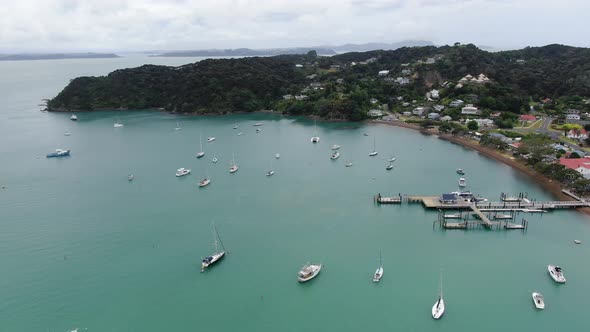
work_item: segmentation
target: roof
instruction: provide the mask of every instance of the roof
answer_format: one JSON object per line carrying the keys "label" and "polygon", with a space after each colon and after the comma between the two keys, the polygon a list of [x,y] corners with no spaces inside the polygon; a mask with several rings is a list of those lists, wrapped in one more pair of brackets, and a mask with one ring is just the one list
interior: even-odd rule
{"label": "roof", "polygon": [[521,115],[520,118],[521,121],[532,121],[536,120],[536,117],[533,115],[528,115],[524,114],[526,115]]}
{"label": "roof", "polygon": [[457,199],[455,194],[442,194],[441,199],[441,200],[446,201],[452,201]]}
{"label": "roof", "polygon": [[583,135],[587,135],[587,131],[584,129],[571,129],[568,133],[568,134],[580,136]]}
{"label": "roof", "polygon": [[583,168],[590,169],[590,158],[565,158],[563,157],[559,159],[559,163],[564,166],[568,168],[576,170],[577,169],[582,167]]}

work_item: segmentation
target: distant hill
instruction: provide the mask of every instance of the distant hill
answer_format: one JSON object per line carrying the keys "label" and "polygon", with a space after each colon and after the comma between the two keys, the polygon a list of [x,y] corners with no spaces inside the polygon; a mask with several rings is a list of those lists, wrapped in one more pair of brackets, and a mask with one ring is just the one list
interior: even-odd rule
{"label": "distant hill", "polygon": [[0,61],[14,61],[37,60],[46,60],[69,59],[78,59],[101,58],[118,58],[119,56],[115,54],[111,53],[23,53],[21,54],[0,54]]}
{"label": "distant hill", "polygon": [[399,42],[391,43],[375,43],[353,44],[346,44],[338,46],[326,46],[324,47],[329,48],[339,53],[348,52],[363,52],[377,50],[393,50],[404,47],[434,46],[434,45],[431,41],[413,40],[408,40]]}
{"label": "distant hill", "polygon": [[299,48],[288,48],[266,49],[251,49],[247,48],[231,49],[222,49],[200,50],[176,51],[165,52],[151,56],[156,57],[203,57],[226,56],[270,56],[292,54],[305,54],[314,49],[319,55],[333,55],[337,53],[334,50],[325,48],[305,48],[301,47]]}

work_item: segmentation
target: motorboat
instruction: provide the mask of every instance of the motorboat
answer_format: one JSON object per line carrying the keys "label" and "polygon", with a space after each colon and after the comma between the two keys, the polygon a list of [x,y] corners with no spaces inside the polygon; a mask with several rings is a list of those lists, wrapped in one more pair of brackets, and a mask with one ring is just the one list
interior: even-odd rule
{"label": "motorboat", "polygon": [[240,136],[242,135],[242,132],[238,132],[237,135]]}
{"label": "motorboat", "polygon": [[566,279],[563,274],[561,267],[554,265],[548,265],[548,270],[549,274],[554,281],[558,283],[565,283]]}
{"label": "motorboat", "polygon": [[532,295],[533,302],[536,308],[539,309],[544,309],[545,307],[544,298],[542,294],[535,292],[533,292]]}
{"label": "motorboat", "polygon": [[78,119],[78,117],[74,114],[72,114],[69,119],[72,121],[77,121]]}
{"label": "motorboat", "polygon": [[352,167],[353,165],[353,163],[351,162],[348,163],[347,162],[345,166],[348,167]]}
{"label": "motorboat", "polygon": [[211,180],[208,178],[206,178],[202,180],[199,183],[199,187],[204,187],[210,184]]}
{"label": "motorboat", "polygon": [[461,169],[460,168],[456,170],[457,174],[462,175],[463,175],[466,173]]}
{"label": "motorboat", "polygon": [[388,159],[388,162],[392,163],[393,162],[397,159],[394,157],[390,157],[392,158]]}
{"label": "motorboat", "polygon": [[253,126],[261,126],[264,124],[260,122],[257,123],[253,124]]}
{"label": "motorboat", "polygon": [[68,149],[56,149],[56,151],[52,153],[47,154],[46,156],[47,158],[62,157],[69,156],[70,154],[70,150]]}
{"label": "motorboat", "polygon": [[337,151],[335,151],[331,154],[330,159],[335,160],[339,158],[340,157],[340,153]]}
{"label": "motorboat", "polygon": [[192,171],[189,169],[183,168],[179,168],[181,169],[178,169],[176,173],[176,177],[179,177],[187,175]]}
{"label": "motorboat", "polygon": [[238,129],[238,125],[236,122],[235,125],[234,124],[233,129]]}
{"label": "motorboat", "polygon": [[314,135],[315,136],[311,137],[311,142],[314,143],[318,143],[320,142],[320,138],[317,134],[317,124],[315,119],[314,121]]}
{"label": "motorboat", "polygon": [[114,123],[113,126],[115,128],[119,128],[124,127],[124,124],[118,121]]}
{"label": "motorboat", "polygon": [[311,142],[314,143],[319,143],[320,141],[320,137],[318,136],[314,136],[311,138]]}
{"label": "motorboat", "polygon": [[178,121],[177,121],[175,129],[177,131],[182,129]]}
{"label": "motorboat", "polygon": [[341,148],[340,147],[339,145],[332,145],[331,149],[333,150],[337,150]]}
{"label": "motorboat", "polygon": [[306,263],[301,269],[298,274],[298,281],[301,282],[306,282],[314,278],[320,273],[322,266],[321,264],[317,265]]}
{"label": "motorboat", "polygon": [[[226,253],[225,249],[216,229],[215,225],[213,225],[214,246],[215,248],[214,254],[213,254],[202,259],[201,266],[201,272],[204,272],[205,269],[218,261],[224,257]],[[223,251],[219,251],[218,246],[218,241],[221,245]]]}
{"label": "motorboat", "polygon": [[207,140],[207,142],[212,142],[217,138],[213,137],[208,137]]}
{"label": "motorboat", "polygon": [[276,155],[275,153],[275,158],[277,159],[281,159],[279,158],[281,157],[279,153],[277,153]]}
{"label": "motorboat", "polygon": [[435,303],[432,308],[432,317],[437,320],[441,318],[443,315],[445,311],[445,305],[443,297],[443,288],[442,273],[441,271],[440,282],[440,292],[438,298],[438,299]]}
{"label": "motorboat", "polygon": [[134,179],[134,175],[133,174],[129,174],[128,177],[128,181],[132,181]]}
{"label": "motorboat", "polygon": [[459,187],[465,187],[466,185],[466,180],[464,178],[460,178],[458,182]]}
{"label": "motorboat", "polygon": [[274,170],[269,170],[268,172],[267,170],[266,176],[270,176],[274,175],[275,171],[274,173]]}
{"label": "motorboat", "polygon": [[260,133],[262,130],[259,128],[257,128],[256,131],[256,133]]}
{"label": "motorboat", "polygon": [[394,164],[390,163],[386,166],[386,170],[392,170],[393,169],[393,165]]}
{"label": "motorboat", "polygon": [[205,152],[201,151],[202,152],[198,152],[196,156],[198,158],[202,158],[205,154]]}
{"label": "motorboat", "polygon": [[363,135],[365,136],[369,136],[368,133],[364,133]]}
{"label": "motorboat", "polygon": [[580,244],[583,242],[580,240],[574,240],[572,241],[576,244]]}
{"label": "motorboat", "polygon": [[460,213],[455,213],[457,214],[445,214],[444,217],[446,219],[461,219],[462,217]]}

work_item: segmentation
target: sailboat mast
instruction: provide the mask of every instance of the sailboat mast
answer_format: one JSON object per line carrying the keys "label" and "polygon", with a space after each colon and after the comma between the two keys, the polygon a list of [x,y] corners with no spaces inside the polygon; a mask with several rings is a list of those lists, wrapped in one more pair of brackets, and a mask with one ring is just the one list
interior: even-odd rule
{"label": "sailboat mast", "polygon": [[440,282],[440,297],[442,300],[443,296],[443,276],[442,271],[441,269]]}
{"label": "sailboat mast", "polygon": [[200,135],[200,151],[202,152],[203,151],[202,144],[202,135]]}
{"label": "sailboat mast", "polygon": [[218,239],[220,244],[221,244],[223,251],[226,251],[221,239],[219,236],[219,235],[215,226],[215,223],[213,226],[215,232],[216,238],[216,242],[217,244],[217,239]]}

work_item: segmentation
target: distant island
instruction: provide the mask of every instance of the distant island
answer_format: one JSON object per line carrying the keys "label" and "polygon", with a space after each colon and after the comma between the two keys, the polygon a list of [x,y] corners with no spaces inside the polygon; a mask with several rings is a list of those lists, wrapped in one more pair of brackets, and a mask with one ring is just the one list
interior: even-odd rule
{"label": "distant island", "polygon": [[118,58],[119,56],[115,54],[111,53],[20,53],[18,54],[0,54],[0,61],[15,61],[38,60],[47,60],[70,59],[80,59],[103,58]]}
{"label": "distant island", "polygon": [[212,57],[223,56],[227,57],[234,56],[267,56],[297,54],[304,54],[312,50],[321,55],[333,55],[338,53],[351,52],[361,52],[377,50],[394,50],[403,47],[432,46],[433,42],[418,40],[408,40],[394,43],[375,43],[353,44],[347,44],[335,46],[322,46],[306,47],[284,48],[254,49],[245,48],[231,49],[190,50],[182,51],[154,52],[149,56],[158,57]]}

